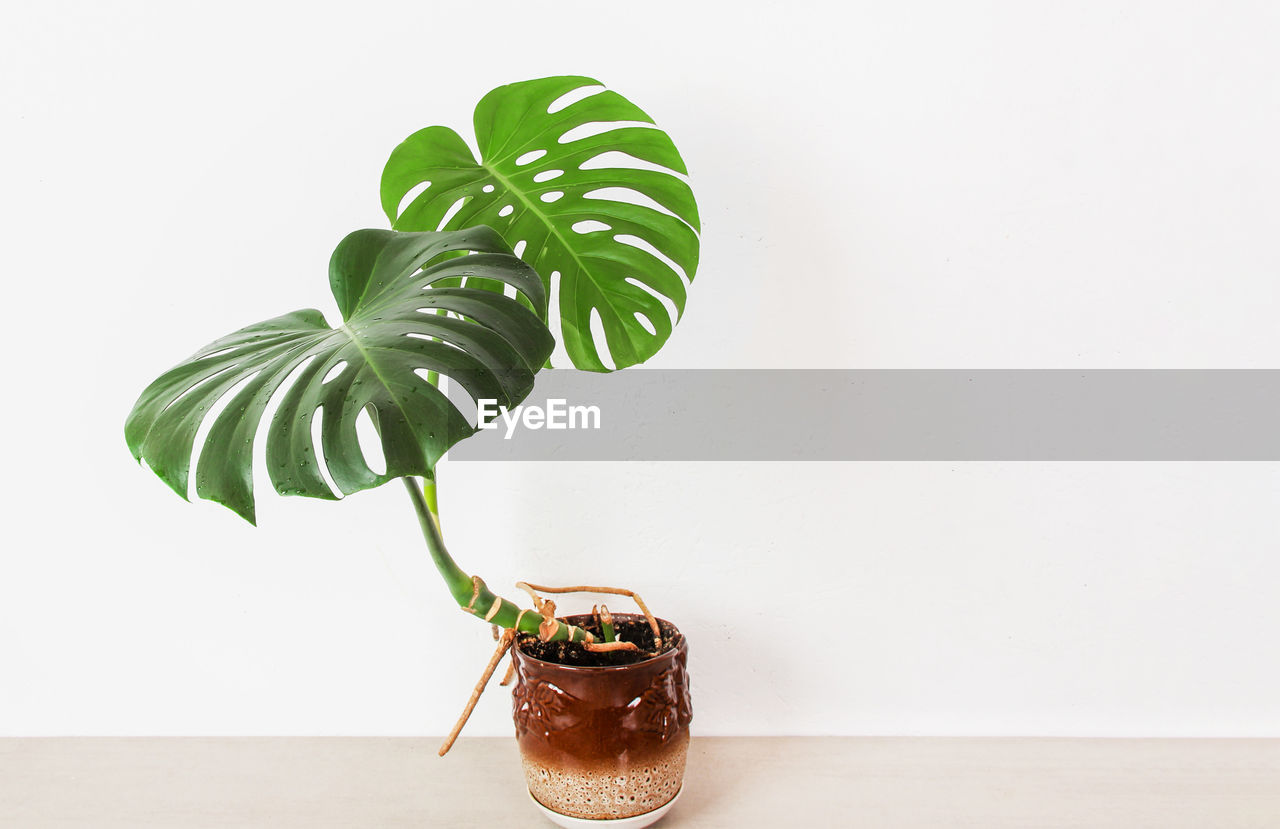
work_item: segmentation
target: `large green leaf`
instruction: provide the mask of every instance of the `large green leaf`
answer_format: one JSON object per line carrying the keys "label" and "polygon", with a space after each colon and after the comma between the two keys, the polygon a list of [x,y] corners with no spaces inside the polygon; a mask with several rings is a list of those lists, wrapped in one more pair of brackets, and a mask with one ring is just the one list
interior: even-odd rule
{"label": "large green leaf", "polygon": [[[126,438],[132,452],[185,499],[197,430],[219,402],[235,391],[210,426],[196,466],[197,496],[222,503],[252,522],[255,518],[252,473],[253,443],[269,401],[279,392],[279,404],[267,430],[266,455],[270,479],[279,493],[334,499],[318,465],[323,462],[343,495],[373,487],[399,476],[427,474],[449,446],[475,432],[468,420],[423,374],[436,371],[457,381],[473,399],[488,398],[513,407],[532,390],[534,377],[555,344],[543,321],[546,294],[537,275],[488,227],[432,234],[361,229],[344,238],[330,263],[330,285],[344,322],[332,329],[317,310],[302,310],[244,328],[213,342],[157,379],[143,392],[126,421]],[[377,429],[386,470],[380,475],[364,460],[355,425],[361,411],[367,411]],[[313,446],[312,421],[320,413],[320,447]],[[524,302],[490,289],[512,285]]]}
{"label": "large green leaf", "polygon": [[[554,77],[502,86],[482,98],[474,113],[475,133],[482,160],[477,162],[464,140],[448,127],[432,126],[413,134],[393,151],[382,175],[382,206],[396,229],[425,231],[482,224],[494,227],[512,244],[539,273],[551,292],[552,273],[558,272],[558,314],[562,341],[573,364],[580,369],[607,370],[592,339],[591,312],[599,313],[608,350],[617,369],[645,361],[660,349],[671,333],[673,321],[659,295],[673,304],[678,318],[685,305],[686,285],[677,269],[662,258],[619,237],[640,238],[692,279],[698,262],[700,224],[693,192],[681,177],[687,170],[675,146],[641,109],[613,91],[601,91],[549,113],[560,98],[600,82],[584,77]],[[603,153],[622,153],[661,170],[616,167],[617,156],[601,158]],[[642,122],[583,137],[581,127],[614,122]],[[645,197],[640,199],[619,200],[620,189]],[[634,202],[655,201],[662,209]]]}

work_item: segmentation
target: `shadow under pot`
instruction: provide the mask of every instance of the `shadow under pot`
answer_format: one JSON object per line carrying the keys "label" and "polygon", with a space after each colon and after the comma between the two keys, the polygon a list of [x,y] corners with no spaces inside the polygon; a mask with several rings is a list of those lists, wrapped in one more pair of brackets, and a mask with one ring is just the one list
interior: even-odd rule
{"label": "shadow under pot", "polygon": [[[668,811],[682,786],[692,718],[687,671],[688,646],[682,634],[670,623],[659,619],[665,650],[657,656],[629,664],[594,666],[549,661],[566,657],[549,653],[554,643],[540,643],[535,636],[522,635],[512,647],[516,680],[513,692],[513,713],[517,739],[530,794],[548,817],[563,826],[598,825],[648,826]],[[617,629],[643,630],[651,638],[644,616],[616,613],[612,615]],[[593,629],[591,615],[562,616],[568,623]],[[604,655],[608,659],[626,659],[617,653]]]}

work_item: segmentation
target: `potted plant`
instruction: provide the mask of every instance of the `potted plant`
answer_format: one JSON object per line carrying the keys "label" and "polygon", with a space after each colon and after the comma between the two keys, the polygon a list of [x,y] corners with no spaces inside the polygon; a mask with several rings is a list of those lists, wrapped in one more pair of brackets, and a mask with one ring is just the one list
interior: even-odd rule
{"label": "potted plant", "polygon": [[[630,590],[585,585],[561,588],[518,584],[532,596],[532,609],[497,595],[453,560],[440,535],[435,468],[449,447],[478,431],[479,418],[465,414],[442,390],[443,378],[462,387],[471,399],[513,408],[531,392],[537,372],[549,367],[557,333],[573,367],[599,372],[641,363],[662,348],[685,305],[686,287],[697,266],[699,220],[682,161],[671,139],[631,102],[586,77],[554,77],[502,86],[482,98],[474,112],[479,161],[456,132],[438,125],[415,132],[392,152],[381,181],[382,204],[393,228],[357,230],[341,241],[330,260],[329,282],[342,322],[332,328],[318,310],[301,310],[248,326],[209,344],[148,385],[128,417],[124,433],[132,454],[186,499],[195,451],[195,493],[254,522],[253,446],[263,430],[269,479],[279,494],[335,499],[399,479],[410,497],[434,563],[458,606],[495,627],[498,647],[441,754],[445,754],[504,655],[512,652],[513,713],[531,795],[562,826],[583,820],[649,825],[668,809],[681,786],[691,715],[686,671],[687,645],[676,627],[655,617]],[[619,594],[636,600],[641,614],[612,614],[603,605],[586,614],[560,617],[547,595],[572,592]],[[365,457],[355,423],[368,415],[377,433],[380,458]],[[209,429],[201,447],[193,445],[203,423]],[[602,342],[592,336],[593,320],[603,330]]]}

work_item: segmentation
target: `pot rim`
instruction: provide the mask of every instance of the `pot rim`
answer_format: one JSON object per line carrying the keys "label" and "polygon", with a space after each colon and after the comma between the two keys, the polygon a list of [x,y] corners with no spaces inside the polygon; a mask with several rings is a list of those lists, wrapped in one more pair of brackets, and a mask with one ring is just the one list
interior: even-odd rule
{"label": "pot rim", "polygon": [[[516,657],[556,669],[574,672],[592,673],[601,672],[622,672],[652,665],[660,660],[672,658],[684,647],[685,641],[684,635],[676,625],[660,617],[654,617],[661,624],[665,623],[675,630],[678,638],[673,641],[673,647],[645,660],[621,665],[594,666],[567,665],[541,659],[525,652],[520,648],[518,639],[512,649]],[[630,621],[637,620],[646,621],[646,616],[636,613],[612,613],[614,619],[621,618]],[[571,614],[560,618],[568,620],[576,618],[590,619],[592,614]],[[522,634],[529,637],[533,634]]]}

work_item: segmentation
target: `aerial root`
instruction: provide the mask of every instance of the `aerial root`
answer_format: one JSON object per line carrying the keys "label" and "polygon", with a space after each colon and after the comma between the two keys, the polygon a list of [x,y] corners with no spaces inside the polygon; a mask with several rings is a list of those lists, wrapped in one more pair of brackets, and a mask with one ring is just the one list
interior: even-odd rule
{"label": "aerial root", "polygon": [[635,643],[622,641],[616,641],[612,642],[594,642],[584,643],[585,649],[592,652],[627,651],[639,651],[640,649]]}
{"label": "aerial root", "polygon": [[445,740],[438,752],[439,756],[443,756],[450,750],[473,711],[475,706],[502,658],[511,647],[516,635],[514,629],[507,629],[500,637],[499,644],[474,689],[467,704],[451,732]]}
{"label": "aerial root", "polygon": [[533,604],[536,611],[545,616],[543,612],[543,608],[547,600],[538,595],[534,587],[523,581],[520,581],[515,584],[516,588],[525,591],[531,598]]}
{"label": "aerial root", "polygon": [[542,600],[537,596],[537,592],[558,594],[571,593],[591,593],[621,595],[631,599],[635,602],[645,617],[653,633],[655,640],[655,652],[661,652],[662,648],[661,630],[656,619],[647,607],[639,595],[633,591],[621,588],[594,586],[551,587],[531,584],[521,582],[516,585],[534,597],[535,607]]}

